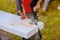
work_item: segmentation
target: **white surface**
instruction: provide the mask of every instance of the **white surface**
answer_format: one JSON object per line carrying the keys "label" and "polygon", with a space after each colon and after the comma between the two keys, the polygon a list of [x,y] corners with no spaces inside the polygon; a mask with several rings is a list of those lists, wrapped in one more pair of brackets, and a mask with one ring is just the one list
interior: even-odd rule
{"label": "white surface", "polygon": [[44,23],[39,21],[40,22],[37,22],[38,27],[41,31],[44,27]]}
{"label": "white surface", "polygon": [[[38,27],[36,25],[32,25],[28,24],[32,21],[29,19],[22,20],[19,18],[21,17],[13,14],[11,14],[6,12],[0,11],[0,29],[4,30],[13,34],[15,34],[19,36],[23,37],[27,39],[34,35],[34,34],[38,32]],[[40,25],[40,27],[41,27],[41,26]]]}
{"label": "white surface", "polygon": [[30,25],[29,22],[32,20],[28,19],[22,20],[21,21],[20,16],[15,15],[1,11],[0,12],[0,29],[4,30],[8,32],[12,33],[25,38],[28,38],[35,34],[37,31],[38,33],[38,27],[34,25]]}

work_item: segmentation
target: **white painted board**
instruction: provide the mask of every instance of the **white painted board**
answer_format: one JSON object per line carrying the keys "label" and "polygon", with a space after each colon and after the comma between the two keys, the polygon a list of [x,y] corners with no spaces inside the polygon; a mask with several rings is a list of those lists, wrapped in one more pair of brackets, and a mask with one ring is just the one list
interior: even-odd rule
{"label": "white painted board", "polygon": [[13,34],[15,34],[19,36],[23,37],[27,39],[34,35],[34,34],[38,32],[38,27],[35,25],[28,24],[32,21],[29,19],[22,20],[21,21],[20,16],[9,13],[1,11],[0,12],[0,29],[4,30]]}
{"label": "white painted board", "polygon": [[23,37],[27,39],[34,35],[34,34],[38,32],[38,27],[41,31],[44,27],[44,23],[39,21],[39,22],[36,23],[39,25],[34,25],[28,24],[32,21],[30,19],[26,19],[22,20],[20,17],[20,16],[9,13],[2,11],[0,11],[0,29],[4,30],[10,33]]}

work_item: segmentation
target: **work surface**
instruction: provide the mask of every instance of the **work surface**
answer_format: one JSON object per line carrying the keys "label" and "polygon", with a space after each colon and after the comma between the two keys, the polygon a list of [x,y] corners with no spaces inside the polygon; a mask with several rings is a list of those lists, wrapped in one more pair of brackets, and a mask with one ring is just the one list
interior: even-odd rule
{"label": "work surface", "polygon": [[35,25],[28,24],[32,21],[30,19],[26,19],[24,20],[20,19],[20,16],[12,14],[6,12],[0,11],[0,29],[4,30],[13,34],[15,34],[19,36],[23,37],[27,39],[31,37],[33,35],[38,32],[38,27]]}

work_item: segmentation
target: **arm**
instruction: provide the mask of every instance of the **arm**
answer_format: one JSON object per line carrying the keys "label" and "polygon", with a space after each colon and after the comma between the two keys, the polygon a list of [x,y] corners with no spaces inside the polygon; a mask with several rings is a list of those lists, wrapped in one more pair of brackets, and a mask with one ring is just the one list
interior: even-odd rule
{"label": "arm", "polygon": [[24,17],[25,12],[23,7],[21,3],[23,0],[15,0],[16,2],[16,4],[18,15],[20,15],[22,19],[25,19],[25,15]]}
{"label": "arm", "polygon": [[22,19],[28,18],[30,17],[26,15],[26,12],[23,5],[21,3],[22,9],[24,11],[20,12],[20,13],[22,17],[25,17]]}
{"label": "arm", "polygon": [[38,11],[39,7],[40,9],[40,5],[42,1],[43,0],[38,0],[36,4],[36,6],[34,6],[33,11]]}
{"label": "arm", "polygon": [[27,16],[24,8],[22,4],[23,13],[25,17]]}
{"label": "arm", "polygon": [[16,7],[18,13],[18,10],[22,11],[21,0],[15,0],[16,4]]}
{"label": "arm", "polygon": [[37,3],[39,6],[40,4],[42,1],[43,0],[38,0]]}

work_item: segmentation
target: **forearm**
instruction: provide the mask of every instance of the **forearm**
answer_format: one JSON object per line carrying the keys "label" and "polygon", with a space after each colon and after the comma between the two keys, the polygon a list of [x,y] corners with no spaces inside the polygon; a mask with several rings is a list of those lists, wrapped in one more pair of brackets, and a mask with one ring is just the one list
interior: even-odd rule
{"label": "forearm", "polygon": [[24,8],[22,4],[23,13],[25,17],[26,15],[26,13]]}
{"label": "forearm", "polygon": [[40,9],[40,5],[42,1],[43,0],[38,0],[36,4],[33,9],[33,11],[38,11],[39,7]]}
{"label": "forearm", "polygon": [[24,8],[22,4],[22,10],[20,14],[22,15],[20,16],[26,16],[26,13]]}
{"label": "forearm", "polygon": [[42,0],[38,0],[37,3],[39,6],[41,4]]}
{"label": "forearm", "polygon": [[22,11],[21,0],[15,0],[16,4],[16,6],[17,10],[18,10]]}

